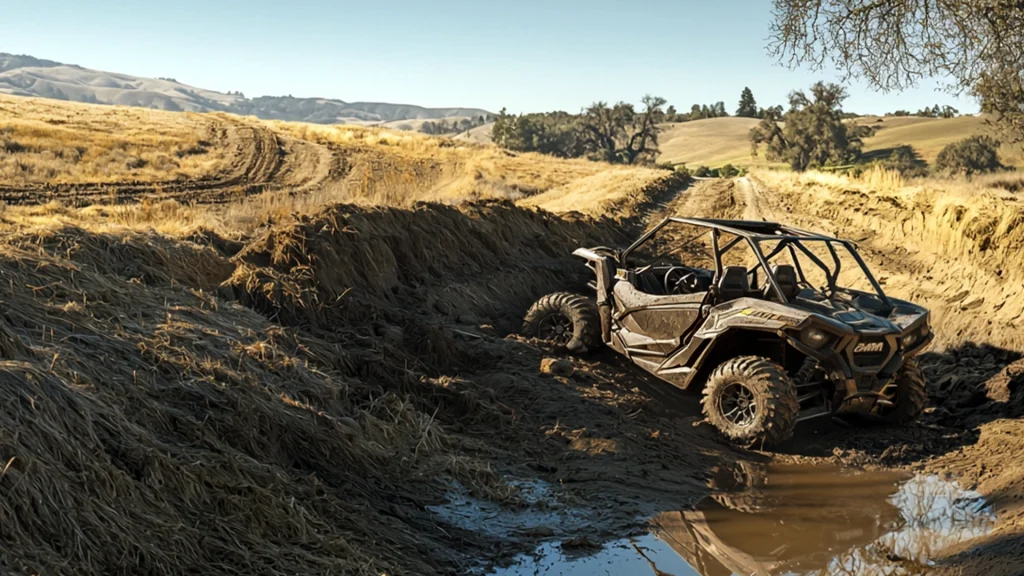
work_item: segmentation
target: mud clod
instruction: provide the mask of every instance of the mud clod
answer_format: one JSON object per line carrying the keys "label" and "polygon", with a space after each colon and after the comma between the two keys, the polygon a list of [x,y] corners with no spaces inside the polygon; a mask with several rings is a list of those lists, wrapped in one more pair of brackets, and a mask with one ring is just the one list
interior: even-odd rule
{"label": "mud clod", "polygon": [[540,372],[544,374],[549,374],[562,377],[571,377],[575,372],[575,367],[571,361],[566,359],[545,358],[541,361],[540,368]]}

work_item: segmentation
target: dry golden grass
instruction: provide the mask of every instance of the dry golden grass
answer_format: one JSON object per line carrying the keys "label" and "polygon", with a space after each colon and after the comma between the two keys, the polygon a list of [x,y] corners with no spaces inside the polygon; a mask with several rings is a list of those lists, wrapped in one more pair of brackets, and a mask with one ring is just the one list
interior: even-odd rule
{"label": "dry golden grass", "polygon": [[[926,162],[933,163],[941,150],[947,145],[972,135],[992,134],[992,130],[986,123],[986,119],[981,116],[963,116],[955,118],[943,119],[900,117],[885,117],[881,123],[871,122],[861,122],[870,125],[878,125],[883,127],[873,136],[866,139],[864,148],[866,152],[889,149],[902,145],[910,145]],[[1024,165],[1024,156],[1018,146],[1004,145],[999,152],[1004,164],[1016,166]]]}
{"label": "dry golden grass", "polygon": [[216,125],[211,116],[158,111],[139,108],[101,106],[57,101],[0,96],[0,185],[23,186],[47,183],[112,182],[129,180],[154,181],[196,178],[215,173],[222,169],[228,155],[227,151],[219,148],[213,131]]}
{"label": "dry golden grass", "polygon": [[566,160],[533,153],[518,154],[502,150],[494,146],[377,128],[348,126],[327,126],[291,123],[272,123],[275,129],[295,137],[334,147],[354,161],[357,186],[349,186],[341,194],[351,201],[392,205],[410,204],[419,201],[458,202],[479,199],[518,199],[573,185],[601,174],[611,174],[607,177],[590,180],[590,186],[604,187],[598,193],[607,196],[626,196],[663,175],[660,171],[644,168],[617,166],[583,160]]}
{"label": "dry golden grass", "polygon": [[[200,115],[0,96],[0,134],[5,147],[0,149],[0,188],[54,184],[152,182],[154,200],[136,204],[74,208],[55,201],[40,206],[8,208],[6,222],[29,228],[74,225],[94,230],[151,229],[170,235],[187,235],[202,227],[233,237],[243,237],[261,225],[291,214],[307,214],[334,203],[405,207],[426,201],[452,204],[481,199],[509,200],[554,211],[580,211],[599,215],[617,205],[638,201],[650,185],[666,177],[664,170],[616,166],[582,160],[565,160],[537,154],[515,154],[487,145],[375,127],[331,126],[276,122],[216,114]],[[170,199],[161,186],[169,182],[213,178],[244,165],[254,156],[245,146],[255,146],[250,127],[272,133],[287,150],[276,173],[280,179],[265,186],[266,192],[215,205],[190,205]],[[307,180],[313,184],[298,186],[291,183]]]}
{"label": "dry golden grass", "polygon": [[764,159],[763,154],[756,159],[750,156],[749,132],[759,121],[755,119],[730,117],[700,120],[689,122],[665,124],[659,138],[661,154],[658,159],[659,162],[684,163],[691,168],[703,165],[711,167],[719,167],[728,163],[745,166],[756,166],[773,165]]}

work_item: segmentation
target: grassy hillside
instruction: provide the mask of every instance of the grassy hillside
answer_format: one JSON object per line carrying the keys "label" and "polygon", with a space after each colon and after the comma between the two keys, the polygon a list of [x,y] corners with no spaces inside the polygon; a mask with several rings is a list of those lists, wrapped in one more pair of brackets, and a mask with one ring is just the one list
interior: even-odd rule
{"label": "grassy hillside", "polygon": [[763,165],[767,164],[763,157],[755,160],[750,157],[750,147],[747,137],[750,131],[759,121],[755,119],[729,117],[709,119],[680,123],[669,123],[664,125],[659,141],[662,155],[658,158],[658,162],[684,163],[689,166],[707,165],[713,168],[729,163],[736,165]]}
{"label": "grassy hillside", "polygon": [[[984,118],[979,116],[963,116],[958,118],[942,119],[920,118],[885,118],[881,124],[886,127],[865,141],[865,151],[885,150],[900,145],[910,145],[929,163],[933,162],[943,147],[951,143],[971,135],[992,133]],[[1004,146],[1001,151],[1002,161],[1008,165],[1024,166],[1024,157],[1016,147]]]}
{"label": "grassy hillside", "polygon": [[[702,120],[691,122],[666,124],[660,140],[662,153],[658,162],[685,163],[690,166],[704,165],[716,167],[729,163],[745,166],[762,166],[769,165],[762,155],[755,159],[750,157],[749,130],[759,122],[753,119],[731,117]],[[874,136],[865,139],[864,148],[866,152],[887,150],[900,145],[911,145],[925,161],[932,162],[945,145],[971,135],[990,133],[983,117],[967,116],[948,119],[938,119],[915,117],[871,117],[858,118],[857,123],[880,127]],[[1018,150],[1008,146],[1001,151],[1004,163],[1024,167],[1024,155]]]}
{"label": "grassy hillside", "polygon": [[[565,160],[537,154],[512,154],[492,146],[377,127],[335,126],[259,120],[226,114],[192,114],[0,96],[0,198],[11,204],[59,201],[69,204],[110,203],[152,197],[229,205],[233,211],[252,214],[278,212],[336,202],[408,206],[420,201],[458,202],[477,199],[530,200],[533,206],[545,206],[543,199],[561,200],[544,194],[553,190],[584,189],[602,202],[585,209],[600,212],[616,201],[630,201],[645,187],[667,176],[664,171],[645,168],[615,166],[583,160]],[[220,207],[196,212],[214,215],[230,208]],[[582,209],[577,204],[563,209]]]}
{"label": "grassy hillside", "polygon": [[479,126],[475,127],[455,137],[458,140],[462,140],[479,143],[491,143],[494,123],[492,121]]}
{"label": "grassy hillside", "polygon": [[229,153],[218,129],[220,117],[173,113],[129,107],[107,107],[42,99],[18,98],[0,95],[0,186],[20,186],[84,182],[110,182],[133,180],[150,182],[204,178],[223,169]]}

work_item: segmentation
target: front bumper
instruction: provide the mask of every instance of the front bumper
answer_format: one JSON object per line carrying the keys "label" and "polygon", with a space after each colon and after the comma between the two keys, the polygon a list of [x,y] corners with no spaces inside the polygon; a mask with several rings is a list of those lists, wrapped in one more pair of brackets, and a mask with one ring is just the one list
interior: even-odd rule
{"label": "front bumper", "polygon": [[835,387],[829,406],[834,413],[852,413],[865,414],[873,412],[877,405],[891,405],[892,392],[886,390],[899,370],[907,359],[925,350],[935,337],[929,329],[908,347],[902,345],[903,338],[909,333],[922,328],[917,326],[913,331],[897,332],[865,332],[834,336],[834,340],[820,348],[814,348],[801,341],[798,333],[787,333],[783,335],[791,346],[800,352],[817,361],[825,376]]}

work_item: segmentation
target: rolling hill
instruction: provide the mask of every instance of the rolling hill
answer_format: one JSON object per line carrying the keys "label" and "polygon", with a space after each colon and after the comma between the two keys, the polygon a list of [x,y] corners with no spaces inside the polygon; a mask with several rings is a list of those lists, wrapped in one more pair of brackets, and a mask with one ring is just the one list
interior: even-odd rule
{"label": "rolling hill", "polygon": [[[758,123],[756,119],[727,117],[664,125],[660,139],[661,155],[658,162],[684,163],[690,166],[706,165],[714,168],[729,163],[739,166],[769,166],[763,155],[751,159],[748,137],[749,130]],[[947,119],[912,117],[888,117],[866,116],[858,119],[857,123],[880,127],[874,135],[864,140],[864,152],[882,151],[901,145],[911,145],[924,161],[931,163],[945,145],[971,135],[988,133],[989,129],[982,116],[964,116]],[[1012,147],[1004,146],[1000,153],[1005,164],[1017,166],[1024,165],[1024,155]]]}
{"label": "rolling hill", "polygon": [[460,134],[456,137],[457,139],[480,143],[488,143],[492,142],[492,133],[494,124],[493,122],[489,122],[482,125],[478,126]]}
{"label": "rolling hill", "polygon": [[729,117],[678,123],[663,124],[659,140],[661,155],[658,162],[684,163],[689,166],[705,165],[715,167],[730,163],[736,165],[766,164],[763,158],[755,160],[750,157],[750,145],[747,139],[750,129],[758,123],[757,119]]}
{"label": "rolling hill", "polygon": [[317,98],[297,98],[290,96],[264,96],[250,99],[239,93],[225,93],[194,87],[169,78],[153,79],[95,70],[29,56],[0,53],[0,94],[100,104],[131,106],[172,111],[207,112],[216,111],[255,116],[262,119],[309,122],[323,124],[356,123],[371,124],[407,120],[421,120],[486,115],[486,111],[473,108],[428,108],[412,105],[371,102],[347,102],[335,99]]}

